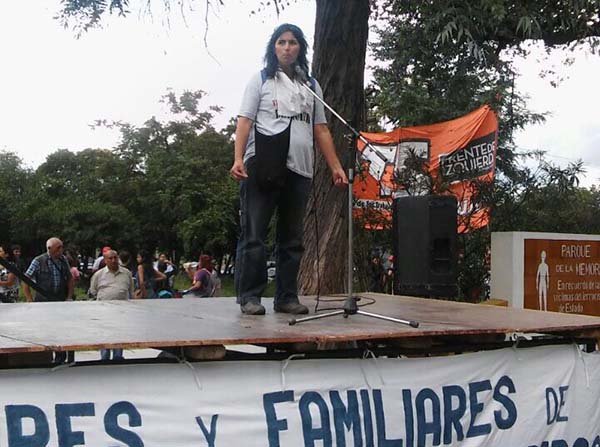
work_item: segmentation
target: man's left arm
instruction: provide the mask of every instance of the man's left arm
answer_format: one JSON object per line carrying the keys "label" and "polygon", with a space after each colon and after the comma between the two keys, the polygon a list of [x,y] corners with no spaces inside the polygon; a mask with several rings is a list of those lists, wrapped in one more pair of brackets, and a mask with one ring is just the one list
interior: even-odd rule
{"label": "man's left arm", "polygon": [[88,290],[88,298],[95,299],[97,299],[98,287],[97,282],[98,284],[98,279],[99,275],[95,274],[93,274],[91,279],[90,286]]}
{"label": "man's left arm", "polygon": [[335,185],[340,187],[348,184],[348,180],[335,151],[335,146],[330,132],[326,124],[316,124],[314,127],[314,133],[316,142],[327,163],[332,174],[332,180]]}
{"label": "man's left arm", "polygon": [[71,276],[69,279],[67,284],[68,286],[67,300],[73,300],[74,290],[74,278]]}
{"label": "man's left arm", "polygon": [[[37,259],[33,259],[26,272],[25,271],[25,275],[33,281],[36,282],[37,274],[39,267],[39,263]],[[26,302],[33,302],[33,298],[30,287],[27,283],[23,282],[23,291],[25,296]]]}
{"label": "man's left arm", "polygon": [[69,265],[65,258],[63,256],[63,261],[67,268],[66,273],[67,271],[67,300],[73,300],[74,294],[74,279],[72,274],[71,273]]}
{"label": "man's left arm", "polygon": [[133,277],[131,273],[132,272],[127,271],[127,277],[129,286],[128,289],[129,299],[133,299],[134,297],[134,284]]}

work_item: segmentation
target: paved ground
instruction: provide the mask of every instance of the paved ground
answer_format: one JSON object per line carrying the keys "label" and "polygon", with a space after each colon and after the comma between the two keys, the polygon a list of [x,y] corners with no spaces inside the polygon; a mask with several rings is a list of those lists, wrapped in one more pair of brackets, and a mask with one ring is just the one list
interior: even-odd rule
{"label": "paved ground", "polygon": [[[156,358],[160,352],[159,350],[151,349],[125,349],[124,352],[124,359],[150,358]],[[79,362],[86,361],[95,361],[100,360],[100,351],[77,351],[75,354],[75,360]]]}
{"label": "paved ground", "polygon": [[[160,354],[161,350],[151,349],[124,349],[124,359],[144,359],[155,358]],[[100,351],[77,351],[75,354],[75,359],[77,362],[94,361],[100,360]],[[262,353],[266,351],[265,348],[252,345],[235,345],[234,350],[249,353]]]}

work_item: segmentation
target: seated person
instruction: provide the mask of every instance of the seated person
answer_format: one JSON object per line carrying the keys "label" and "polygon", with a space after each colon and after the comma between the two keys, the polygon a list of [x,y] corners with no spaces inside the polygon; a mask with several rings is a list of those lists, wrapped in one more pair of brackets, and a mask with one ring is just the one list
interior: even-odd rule
{"label": "seated person", "polygon": [[183,292],[186,295],[194,297],[208,297],[213,296],[214,290],[214,285],[212,277],[212,265],[210,256],[206,255],[201,255],[199,260],[197,272],[194,274],[192,286],[187,290]]}

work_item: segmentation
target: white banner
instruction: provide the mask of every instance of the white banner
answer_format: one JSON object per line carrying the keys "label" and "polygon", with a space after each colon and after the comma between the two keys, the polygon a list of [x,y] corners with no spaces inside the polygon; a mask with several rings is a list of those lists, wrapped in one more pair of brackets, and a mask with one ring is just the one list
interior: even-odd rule
{"label": "white banner", "polygon": [[434,446],[493,447],[600,447],[600,355],[580,353],[575,345],[523,349],[510,349],[432,358],[343,360],[317,360],[210,362],[194,364],[114,365],[72,367],[56,370],[40,369],[0,371],[0,446],[16,447],[75,446],[113,447],[120,446],[147,447],[328,446],[400,447]]}

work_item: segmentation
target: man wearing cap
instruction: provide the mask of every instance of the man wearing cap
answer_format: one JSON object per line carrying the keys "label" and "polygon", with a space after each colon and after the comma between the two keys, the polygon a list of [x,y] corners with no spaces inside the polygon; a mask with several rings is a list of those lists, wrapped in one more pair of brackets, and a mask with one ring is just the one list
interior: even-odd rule
{"label": "man wearing cap", "polygon": [[94,261],[92,268],[92,274],[93,274],[97,271],[102,268],[106,265],[105,263],[104,256],[107,252],[111,250],[111,246],[104,246],[101,251],[101,255]]}

